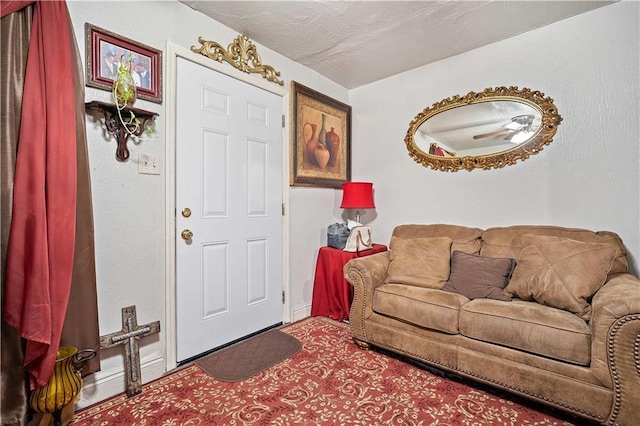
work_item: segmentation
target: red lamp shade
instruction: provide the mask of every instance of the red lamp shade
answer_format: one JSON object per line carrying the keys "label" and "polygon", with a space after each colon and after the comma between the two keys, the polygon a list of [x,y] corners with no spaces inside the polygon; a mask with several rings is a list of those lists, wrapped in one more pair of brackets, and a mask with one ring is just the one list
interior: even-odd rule
{"label": "red lamp shade", "polygon": [[369,182],[347,182],[342,183],[343,191],[343,196],[340,208],[354,209],[375,208],[375,205],[373,199],[373,184]]}

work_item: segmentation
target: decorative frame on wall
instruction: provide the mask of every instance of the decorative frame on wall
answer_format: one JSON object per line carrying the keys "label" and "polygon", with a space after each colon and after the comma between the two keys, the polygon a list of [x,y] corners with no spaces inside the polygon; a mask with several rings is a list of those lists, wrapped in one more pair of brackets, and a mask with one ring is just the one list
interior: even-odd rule
{"label": "decorative frame on wall", "polygon": [[292,106],[291,147],[291,163],[290,186],[311,186],[337,188],[341,188],[342,183],[350,181],[351,177],[351,106],[329,97],[296,82],[292,80],[291,85]]}
{"label": "decorative frame on wall", "polygon": [[[463,169],[467,170],[501,168],[525,160],[541,151],[552,142],[562,118],[553,100],[540,91],[527,88],[520,89],[516,86],[500,86],[466,94],[446,98],[426,108],[416,116],[410,124],[405,137],[405,143],[410,156],[418,163],[437,171],[456,172]],[[483,140],[489,141],[487,151],[463,154],[470,150],[459,149],[468,147],[468,142],[476,143]],[[427,130],[427,120],[435,121],[447,116],[447,120]],[[516,140],[515,136],[524,136],[520,140]]]}
{"label": "decorative frame on wall", "polygon": [[118,62],[122,56],[126,57],[133,54],[132,69],[139,77],[139,85],[136,79],[137,98],[157,103],[162,103],[162,52],[158,50],[90,24],[86,22],[85,26],[86,46],[86,86],[112,91],[113,80],[117,74]]}

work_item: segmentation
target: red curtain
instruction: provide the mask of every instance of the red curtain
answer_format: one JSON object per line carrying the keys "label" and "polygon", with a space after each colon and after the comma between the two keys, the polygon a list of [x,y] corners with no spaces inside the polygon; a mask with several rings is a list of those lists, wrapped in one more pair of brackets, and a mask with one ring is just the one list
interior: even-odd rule
{"label": "red curtain", "polygon": [[17,11],[31,4],[36,2],[33,0],[2,0],[1,5],[0,3],[1,9],[1,18],[9,14]]}
{"label": "red curtain", "polygon": [[[31,378],[31,387],[44,386],[51,376],[59,344],[70,292],[73,264],[76,215],[76,125],[74,84],[72,68],[71,34],[66,3],[62,0],[35,2],[33,22],[26,70],[18,152],[16,162],[12,217],[8,246],[4,306],[5,321],[17,329],[26,341],[24,365]],[[2,1],[2,17],[33,2],[25,1]]]}

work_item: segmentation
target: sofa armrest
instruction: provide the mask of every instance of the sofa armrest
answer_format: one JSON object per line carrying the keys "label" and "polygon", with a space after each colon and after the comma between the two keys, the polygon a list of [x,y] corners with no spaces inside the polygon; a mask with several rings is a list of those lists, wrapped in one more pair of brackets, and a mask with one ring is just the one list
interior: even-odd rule
{"label": "sofa armrest", "polygon": [[386,278],[390,260],[390,255],[388,251],[364,257],[352,259],[345,265],[343,270],[345,279],[354,287],[354,296],[350,312],[350,321],[353,334],[355,338],[366,341],[364,322],[372,313],[372,309],[373,295],[375,288],[383,284]]}
{"label": "sofa armrest", "polygon": [[633,275],[624,273],[612,277],[596,294],[592,300],[592,316],[591,320],[592,338],[592,358],[591,367],[594,375],[605,385],[613,389],[615,398],[609,424],[640,424],[640,410],[636,410],[640,405],[640,280]]}

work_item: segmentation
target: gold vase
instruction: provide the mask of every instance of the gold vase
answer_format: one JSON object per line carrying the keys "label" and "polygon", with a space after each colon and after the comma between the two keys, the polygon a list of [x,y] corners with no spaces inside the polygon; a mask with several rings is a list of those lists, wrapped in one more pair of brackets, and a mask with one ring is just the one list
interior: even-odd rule
{"label": "gold vase", "polygon": [[72,403],[80,391],[83,383],[79,366],[83,362],[96,357],[96,351],[89,349],[80,351],[74,347],[63,347],[58,350],[53,372],[51,377],[46,385],[36,389],[31,393],[29,402],[30,406],[34,411],[45,414],[48,413],[52,414],[55,426],[61,425],[61,415],[63,408]]}
{"label": "gold vase", "polygon": [[130,68],[131,66],[129,62],[128,64],[121,64],[118,74],[114,80],[112,88],[112,92],[115,102],[120,109],[126,106],[131,107],[137,99],[137,90]]}

